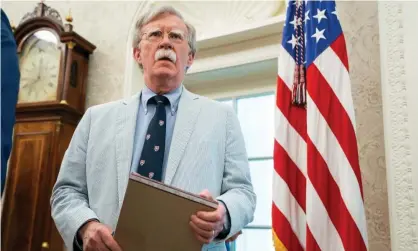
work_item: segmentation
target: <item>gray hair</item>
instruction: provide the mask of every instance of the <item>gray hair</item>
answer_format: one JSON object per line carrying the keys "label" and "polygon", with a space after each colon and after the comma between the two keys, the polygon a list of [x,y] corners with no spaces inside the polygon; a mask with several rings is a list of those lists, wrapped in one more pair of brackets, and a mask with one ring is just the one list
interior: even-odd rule
{"label": "gray hair", "polygon": [[150,22],[158,16],[167,13],[174,15],[180,18],[185,24],[187,28],[188,32],[187,38],[191,53],[195,55],[197,49],[196,46],[196,31],[194,27],[190,23],[186,22],[181,14],[177,10],[170,6],[163,6],[158,8],[149,10],[137,20],[135,28],[135,35],[133,39],[133,45],[132,43],[133,48],[137,48],[141,40],[141,30],[143,26]]}

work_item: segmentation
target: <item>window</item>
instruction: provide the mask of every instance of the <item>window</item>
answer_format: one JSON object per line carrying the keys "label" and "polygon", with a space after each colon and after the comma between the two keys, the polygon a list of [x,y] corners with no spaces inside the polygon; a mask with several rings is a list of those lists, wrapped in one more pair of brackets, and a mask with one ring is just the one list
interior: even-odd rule
{"label": "window", "polygon": [[274,251],[271,227],[272,184],[273,164],[274,126],[274,107],[275,101],[274,93],[265,93],[257,95],[233,97],[221,101],[234,107],[240,122],[245,141],[247,151],[249,159],[251,176],[255,192],[257,195],[257,204],[253,222],[248,225],[243,231],[243,234],[239,236],[237,240],[231,243],[231,251],[251,251],[255,250]]}

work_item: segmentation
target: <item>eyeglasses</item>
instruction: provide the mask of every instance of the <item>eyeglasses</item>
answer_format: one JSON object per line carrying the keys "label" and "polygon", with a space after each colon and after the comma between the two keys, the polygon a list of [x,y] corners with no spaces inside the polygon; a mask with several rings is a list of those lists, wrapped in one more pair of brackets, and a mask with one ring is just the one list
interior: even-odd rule
{"label": "eyeglasses", "polygon": [[[149,31],[142,34],[142,36],[144,36],[146,41],[153,42],[159,42],[164,39],[163,38],[165,34],[161,30],[157,28],[158,29],[153,29]],[[185,35],[183,31],[179,30],[172,30],[167,33],[168,35],[169,40],[173,43],[182,43],[185,39]]]}

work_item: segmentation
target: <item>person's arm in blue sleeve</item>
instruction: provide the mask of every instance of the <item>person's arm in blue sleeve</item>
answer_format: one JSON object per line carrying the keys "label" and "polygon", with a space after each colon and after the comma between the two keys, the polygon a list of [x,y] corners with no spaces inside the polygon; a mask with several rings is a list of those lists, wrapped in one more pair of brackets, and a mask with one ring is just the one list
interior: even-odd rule
{"label": "person's arm in blue sleeve", "polygon": [[13,129],[15,122],[15,113],[18,95],[20,77],[19,64],[15,39],[9,20],[2,8],[1,10],[1,194],[3,194],[7,172],[7,164],[12,148],[12,139]]}

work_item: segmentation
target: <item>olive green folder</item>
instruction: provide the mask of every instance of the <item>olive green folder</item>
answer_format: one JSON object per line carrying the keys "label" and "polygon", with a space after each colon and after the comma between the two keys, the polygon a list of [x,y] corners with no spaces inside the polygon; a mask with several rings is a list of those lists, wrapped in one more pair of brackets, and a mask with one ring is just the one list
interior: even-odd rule
{"label": "olive green folder", "polygon": [[203,198],[195,194],[190,193],[134,173],[131,173],[117,225],[114,234],[115,239],[121,247],[123,251],[201,251],[202,244],[196,238],[189,224],[191,215],[199,211],[214,211],[217,207],[217,202],[211,201]]}

